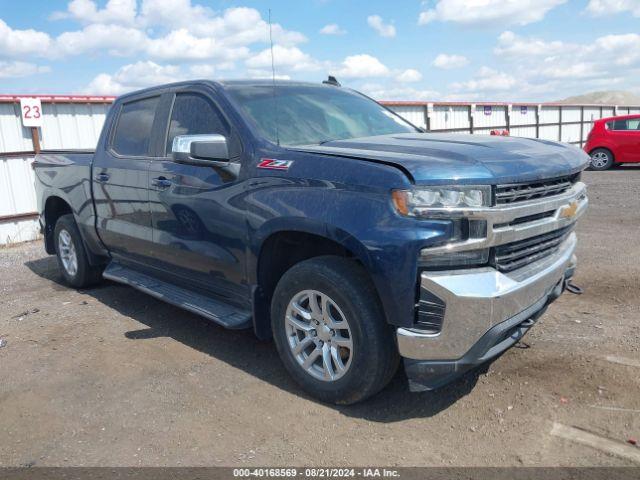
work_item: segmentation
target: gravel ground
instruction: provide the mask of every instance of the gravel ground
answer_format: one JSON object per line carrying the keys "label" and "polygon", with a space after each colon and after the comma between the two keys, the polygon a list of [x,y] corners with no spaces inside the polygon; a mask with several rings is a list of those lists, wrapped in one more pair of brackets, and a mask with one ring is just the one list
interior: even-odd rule
{"label": "gravel ground", "polygon": [[[250,331],[229,331],[124,286],[107,282],[97,288],[79,292],[61,285],[54,258],[46,255],[40,242],[0,249],[0,336],[7,344],[0,349],[0,466],[39,465],[57,466],[218,465],[400,465],[476,466],[563,465],[634,465],[631,460],[550,435],[554,421],[623,443],[640,436],[640,295],[640,169],[628,168],[586,173],[592,207],[579,226],[579,269],[574,282],[585,290],[582,296],[565,293],[548,311],[519,348],[511,349],[482,373],[473,373],[437,392],[410,394],[400,372],[388,388],[369,401],[348,408],[323,405],[302,394],[285,372],[271,343],[258,342]],[[610,361],[613,355],[627,365]]]}

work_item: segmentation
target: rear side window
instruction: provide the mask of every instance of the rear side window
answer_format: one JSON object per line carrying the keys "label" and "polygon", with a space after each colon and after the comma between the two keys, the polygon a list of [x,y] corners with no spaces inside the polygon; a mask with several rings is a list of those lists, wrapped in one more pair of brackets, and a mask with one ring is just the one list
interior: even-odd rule
{"label": "rear side window", "polygon": [[620,130],[628,130],[627,120],[617,120],[613,122],[613,128],[611,129],[619,131]]}
{"label": "rear side window", "polygon": [[166,151],[171,153],[174,136],[182,135],[211,134],[217,134],[228,136],[229,132],[229,127],[219,111],[209,100],[198,94],[184,93],[176,95],[172,111],[166,145]]}
{"label": "rear side window", "polygon": [[640,119],[636,118],[637,119],[618,120],[611,122],[607,124],[610,130],[623,131],[640,131]]}
{"label": "rear side window", "polygon": [[160,97],[153,97],[123,104],[117,122],[113,138],[112,147],[115,152],[121,155],[132,156],[150,156],[149,148],[153,124]]}

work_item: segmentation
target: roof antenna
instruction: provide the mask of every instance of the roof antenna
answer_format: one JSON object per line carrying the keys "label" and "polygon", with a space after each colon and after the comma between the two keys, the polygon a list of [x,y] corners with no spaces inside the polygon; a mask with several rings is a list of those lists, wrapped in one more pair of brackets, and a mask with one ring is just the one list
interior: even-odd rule
{"label": "roof antenna", "polygon": [[279,147],[280,145],[278,125],[278,104],[276,92],[276,85],[275,68],[274,57],[273,44],[272,31],[271,12],[271,8],[268,11],[269,32],[270,46],[271,55],[272,77],[272,83],[273,97],[275,116],[274,114],[275,122],[275,130],[276,142]]}

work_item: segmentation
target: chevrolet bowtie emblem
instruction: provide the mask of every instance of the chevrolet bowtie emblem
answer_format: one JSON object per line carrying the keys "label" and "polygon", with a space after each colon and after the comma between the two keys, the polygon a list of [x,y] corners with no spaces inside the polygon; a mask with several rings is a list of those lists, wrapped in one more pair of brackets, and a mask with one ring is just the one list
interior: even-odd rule
{"label": "chevrolet bowtie emblem", "polygon": [[560,211],[560,218],[571,218],[575,216],[578,208],[578,202],[576,201],[572,201],[569,205],[563,206]]}

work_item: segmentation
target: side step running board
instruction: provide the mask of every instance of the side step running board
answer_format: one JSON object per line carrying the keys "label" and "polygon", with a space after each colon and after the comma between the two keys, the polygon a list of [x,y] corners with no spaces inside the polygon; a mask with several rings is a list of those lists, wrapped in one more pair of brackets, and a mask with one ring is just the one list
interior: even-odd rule
{"label": "side step running board", "polygon": [[111,261],[103,273],[104,278],[128,285],[159,299],[204,317],[230,329],[239,329],[250,328],[252,324],[251,313],[216,300],[209,297],[166,282]]}

